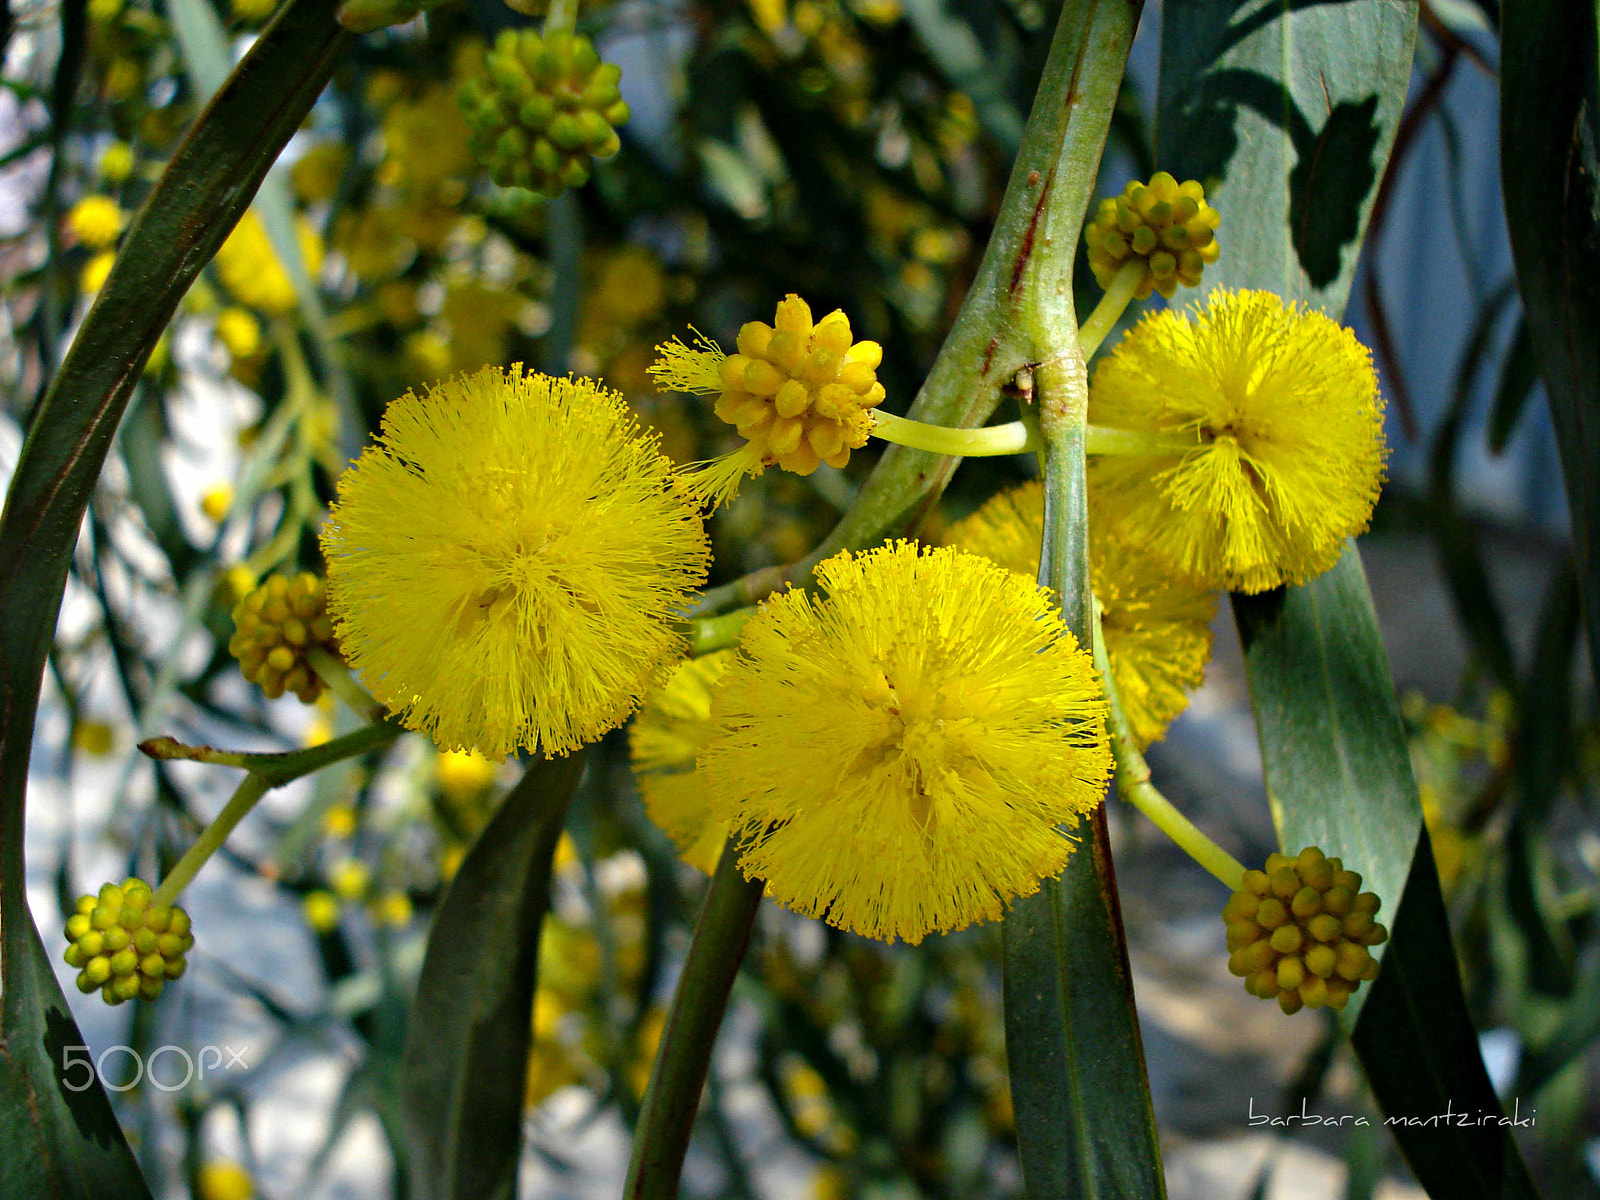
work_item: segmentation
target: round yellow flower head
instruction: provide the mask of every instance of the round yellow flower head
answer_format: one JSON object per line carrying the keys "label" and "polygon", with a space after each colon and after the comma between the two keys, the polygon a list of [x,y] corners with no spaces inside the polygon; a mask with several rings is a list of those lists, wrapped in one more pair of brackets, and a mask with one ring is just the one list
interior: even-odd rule
{"label": "round yellow flower head", "polygon": [[122,183],[131,175],[135,162],[134,154],[131,147],[123,141],[113,141],[103,150],[98,163],[98,170],[101,177],[106,183],[114,185]]}
{"label": "round yellow flower head", "polygon": [[85,265],[80,275],[79,283],[81,292],[88,295],[98,292],[108,277],[116,259],[114,251],[107,250],[94,255]]}
{"label": "round yellow flower head", "polygon": [[794,589],[768,602],[745,628],[739,653],[727,669],[712,703],[717,732],[699,760],[712,808],[740,838],[741,868],[786,907],[867,936],[918,943],[928,932],[952,930],[999,916],[1006,903],[1062,870],[1074,844],[1060,828],[1100,804],[1112,767],[1104,726],[1107,710],[1090,655],[1079,647],[1044,590],[986,559],[954,548],[920,549],[903,541],[857,555],[845,552],[823,562],[815,573],[827,599]]}
{"label": "round yellow flower head", "polygon": [[1221,250],[1215,236],[1221,217],[1206,201],[1201,183],[1191,180],[1181,184],[1168,172],[1157,172],[1147,184],[1132,180],[1120,196],[1104,200],[1084,230],[1090,266],[1101,288],[1108,288],[1124,264],[1143,259],[1147,270],[1133,296],[1146,300],[1153,290],[1172,297],[1178,285],[1199,286],[1204,266],[1217,261]]}
{"label": "round yellow flower head", "polygon": [[[1173,719],[1187,706],[1189,691],[1201,684],[1213,644],[1210,623],[1216,611],[1216,596],[1165,570],[1145,554],[1108,535],[1106,522],[1091,517],[1089,550],[1093,593],[1100,607],[1102,635],[1119,699],[1140,749],[1161,738]],[[1037,575],[1043,535],[1043,484],[1034,481],[998,495],[948,530],[946,540],[1032,579]]]}
{"label": "round yellow flower head", "polygon": [[663,685],[646,699],[629,733],[632,765],[648,816],[671,837],[684,861],[708,874],[714,870],[727,836],[726,824],[714,819],[703,782],[695,773],[696,758],[716,730],[711,720],[712,692],[736,652],[724,649],[680,664]]}
{"label": "round yellow flower head", "polygon": [[1263,999],[1276,999],[1286,1015],[1305,1007],[1342,1009],[1361,982],[1374,978],[1379,965],[1367,949],[1387,941],[1387,930],[1373,919],[1382,904],[1376,893],[1360,891],[1362,879],[1358,873],[1345,870],[1339,857],[1327,857],[1316,847],[1305,848],[1295,858],[1276,853],[1269,856],[1263,870],[1249,870],[1223,910],[1231,974],[1244,978],[1247,991]]}
{"label": "round yellow flower head", "polygon": [[1351,333],[1325,316],[1259,291],[1216,291],[1195,319],[1171,309],[1145,317],[1098,366],[1091,385],[1089,421],[1172,441],[1193,439],[1192,448],[1159,447],[1151,455],[1100,455],[1088,464],[1091,507],[1103,506],[1125,538],[1200,585],[1254,593],[1312,578],[1335,564],[1347,537],[1365,530],[1381,486],[1385,453],[1381,402],[1370,354]]}
{"label": "round yellow flower head", "polygon": [[[274,252],[260,219],[252,208],[245,213],[216,254],[215,267],[222,282],[240,303],[274,315],[285,315],[293,310],[297,301],[290,277]],[[323,242],[308,222],[299,217],[295,223],[296,236],[308,275],[314,280],[322,269]]]}
{"label": "round yellow flower head", "polygon": [[167,980],[179,978],[186,968],[185,954],[194,944],[188,913],[178,906],[152,906],[153,890],[138,878],[130,878],[121,885],[105,883],[97,894],[80,896],[64,930],[70,943],[63,957],[67,964],[80,970],[76,986],[86,994],[98,989],[106,1003],[116,1005],[139,996],[149,1001],[159,997]]}
{"label": "round yellow flower head", "polygon": [[748,444],[737,452],[706,465],[691,476],[691,485],[715,504],[732,496],[745,476],[756,476],[772,465],[808,476],[823,462],[843,468],[852,450],[865,446],[872,421],[868,413],[883,401],[886,392],[874,373],[882,359],[882,347],[874,341],[854,341],[847,316],[838,309],[814,323],[808,303],[792,293],[778,304],[773,326],[758,321],[746,323],[738,333],[738,352],[727,357],[715,344],[700,336],[694,349],[677,340],[656,347],[660,356],[648,371],[660,387],[716,397],[716,416],[735,426]]}
{"label": "round yellow flower head", "polygon": [[232,614],[236,630],[229,643],[229,651],[238,659],[245,678],[260,685],[269,699],[277,699],[290,690],[304,703],[313,703],[322,693],[324,684],[307,658],[307,648],[314,645],[334,655],[338,652],[328,611],[323,581],[309,572],[292,578],[276,573],[236,604]]}
{"label": "round yellow flower head", "polygon": [[101,195],[89,195],[78,201],[68,212],[66,222],[68,229],[78,243],[92,250],[104,250],[115,244],[122,230],[124,222],[123,213],[114,199]]}
{"label": "round yellow flower head", "polygon": [[260,325],[254,315],[247,309],[231,306],[218,313],[215,324],[215,334],[234,360],[246,360],[254,357],[262,350],[262,339]]}
{"label": "round yellow flower head", "polygon": [[517,747],[564,755],[621,723],[683,649],[673,623],[707,573],[708,547],[698,510],[653,439],[641,433],[621,396],[589,380],[525,374],[518,363],[508,373],[494,367],[448,379],[420,396],[409,392],[387,408],[380,437],[343,476],[321,541],[329,566],[331,608],[346,657],[374,695],[445,749],[473,749],[497,761]]}
{"label": "round yellow flower head", "polygon": [[602,61],[587,37],[560,29],[542,38],[536,30],[526,29],[501,31],[488,55],[484,76],[463,83],[459,99],[472,131],[468,145],[499,186],[528,188],[552,198],[589,180],[591,158],[609,158],[621,148],[615,129],[631,115],[618,87],[622,68]]}
{"label": "round yellow flower head", "polygon": [[252,1178],[246,1170],[234,1161],[217,1160],[205,1164],[200,1170],[196,1179],[196,1200],[254,1200],[256,1194]]}

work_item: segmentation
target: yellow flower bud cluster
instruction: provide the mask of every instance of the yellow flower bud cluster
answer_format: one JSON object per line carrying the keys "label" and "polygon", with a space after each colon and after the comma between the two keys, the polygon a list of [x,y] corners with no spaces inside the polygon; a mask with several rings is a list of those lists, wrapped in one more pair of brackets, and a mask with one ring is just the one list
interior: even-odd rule
{"label": "yellow flower bud cluster", "polygon": [[714,408],[718,417],[730,424],[771,462],[800,475],[811,474],[822,461],[843,468],[852,450],[865,445],[872,422],[866,413],[884,400],[885,390],[874,374],[882,358],[882,346],[872,341],[853,342],[848,317],[838,309],[814,325],[808,304],[792,293],[778,304],[773,327],[758,321],[744,324],[737,337],[738,352],[720,363],[722,390]]}
{"label": "yellow flower bud cluster", "polygon": [[1305,1007],[1342,1009],[1361,982],[1374,978],[1379,965],[1368,949],[1387,940],[1387,930],[1373,919],[1382,902],[1375,893],[1361,891],[1362,876],[1344,868],[1340,857],[1326,857],[1318,848],[1308,847],[1293,858],[1277,853],[1268,856],[1264,870],[1249,870],[1224,908],[1230,972],[1244,979],[1247,991],[1263,999],[1276,999],[1286,1015]]}
{"label": "yellow flower bud cluster", "polygon": [[1104,200],[1084,232],[1090,265],[1101,288],[1108,288],[1123,264],[1140,257],[1147,261],[1147,273],[1133,296],[1146,300],[1153,289],[1170,298],[1178,285],[1199,286],[1204,265],[1216,262],[1221,250],[1214,234],[1221,220],[1217,211],[1205,202],[1203,185],[1193,180],[1180,184],[1170,173],[1157,172],[1147,184],[1132,180],[1120,196]]}
{"label": "yellow flower bud cluster", "polygon": [[552,199],[568,187],[580,186],[590,178],[590,158],[609,158],[621,147],[615,129],[629,119],[629,109],[619,92],[620,66],[602,61],[588,38],[568,31],[556,31],[543,38],[533,29],[502,30],[488,55],[484,77],[464,83],[459,96],[471,130],[469,147],[499,186],[532,189]]}
{"label": "yellow flower bud cluster", "polygon": [[332,654],[337,652],[332,622],[327,613],[324,581],[309,572],[292,578],[276,573],[236,604],[232,614],[236,630],[229,643],[229,651],[238,659],[245,678],[260,685],[268,698],[276,699],[290,690],[304,703],[313,703],[323,691],[323,682],[306,659],[306,647],[317,644]]}
{"label": "yellow flower bud cluster", "polygon": [[63,957],[68,964],[80,970],[76,986],[86,994],[98,989],[106,1003],[116,1005],[138,996],[150,1001],[158,998],[167,980],[181,977],[186,967],[184,955],[194,945],[189,916],[182,908],[152,905],[153,890],[138,878],[129,878],[121,886],[107,882],[98,893],[81,896],[64,929],[70,943]]}

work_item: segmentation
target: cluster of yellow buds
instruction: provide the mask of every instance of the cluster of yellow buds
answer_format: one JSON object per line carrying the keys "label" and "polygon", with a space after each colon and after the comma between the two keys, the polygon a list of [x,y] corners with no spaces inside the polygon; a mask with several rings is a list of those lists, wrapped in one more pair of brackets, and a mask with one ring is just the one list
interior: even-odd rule
{"label": "cluster of yellow buds", "polygon": [[544,38],[531,29],[501,31],[488,55],[485,76],[465,83],[459,95],[471,131],[469,147],[499,186],[531,189],[552,198],[589,180],[590,158],[609,158],[621,147],[615,130],[629,118],[629,107],[619,94],[620,66],[602,61],[588,38],[568,31],[554,31]]}
{"label": "cluster of yellow buds", "polygon": [[260,685],[267,697],[276,699],[290,690],[304,703],[313,703],[321,694],[325,685],[306,658],[307,647],[315,645],[331,653],[337,653],[332,621],[327,612],[324,582],[314,574],[303,573],[292,579],[276,573],[238,602],[232,614],[236,630],[229,643],[229,651],[238,659],[245,678]]}
{"label": "cluster of yellow buds", "polygon": [[884,400],[886,391],[874,374],[882,358],[882,347],[874,341],[853,342],[849,319],[838,309],[814,324],[808,304],[792,293],[778,304],[773,327],[758,321],[744,324],[737,337],[738,351],[720,364],[722,392],[715,404],[716,414],[784,469],[803,475],[813,472],[822,461],[843,468],[852,450],[865,445],[872,422],[866,413]]}
{"label": "cluster of yellow buds", "polygon": [[64,929],[70,943],[63,957],[68,964],[80,970],[76,986],[86,994],[97,989],[108,1004],[117,1005],[138,996],[150,1001],[158,998],[167,980],[181,977],[186,967],[184,955],[194,945],[189,916],[181,907],[153,906],[151,887],[134,877],[119,885],[107,882],[98,893],[81,896]]}
{"label": "cluster of yellow buds", "polygon": [[1382,902],[1375,893],[1361,891],[1362,876],[1344,868],[1340,857],[1326,857],[1318,848],[1308,847],[1293,858],[1277,853],[1268,856],[1264,870],[1248,870],[1224,909],[1230,972],[1245,979],[1246,990],[1263,999],[1276,999],[1284,1012],[1291,1014],[1303,1007],[1342,1009],[1362,981],[1373,979],[1378,965],[1368,948],[1385,942],[1388,931],[1373,919]]}
{"label": "cluster of yellow buds", "polygon": [[1101,288],[1109,288],[1118,271],[1128,262],[1141,257],[1147,262],[1146,274],[1133,296],[1146,300],[1154,289],[1169,298],[1179,284],[1198,286],[1205,265],[1217,261],[1221,250],[1215,236],[1221,217],[1205,200],[1203,185],[1193,180],[1180,183],[1168,172],[1157,172],[1147,184],[1132,180],[1120,196],[1104,200],[1084,232],[1090,265]]}

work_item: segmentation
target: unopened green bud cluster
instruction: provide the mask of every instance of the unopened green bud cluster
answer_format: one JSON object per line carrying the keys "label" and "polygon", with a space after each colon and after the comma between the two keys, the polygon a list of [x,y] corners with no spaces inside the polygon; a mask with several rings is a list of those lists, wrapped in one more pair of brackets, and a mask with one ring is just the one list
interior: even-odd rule
{"label": "unopened green bud cluster", "polygon": [[194,944],[189,916],[181,907],[154,906],[152,889],[138,878],[130,878],[121,885],[106,883],[97,894],[80,896],[74,913],[66,922],[65,933],[70,943],[63,957],[67,963],[80,971],[76,983],[85,995],[98,989],[106,1003],[116,1005],[138,996],[150,1001],[158,998],[167,980],[180,977],[186,968],[185,954]]}
{"label": "unopened green bud cluster", "polygon": [[1196,180],[1179,184],[1171,174],[1158,171],[1147,184],[1131,181],[1120,196],[1104,200],[1085,231],[1089,262],[1098,283],[1107,289],[1124,264],[1144,258],[1148,269],[1134,296],[1146,300],[1154,289],[1169,298],[1179,285],[1198,286],[1205,265],[1216,262],[1221,250],[1214,234],[1221,220],[1217,211],[1205,202],[1204,189]]}
{"label": "unopened green bud cluster", "polygon": [[465,83],[459,96],[471,130],[469,147],[499,186],[528,188],[553,199],[566,188],[580,186],[589,179],[591,158],[609,158],[621,147],[615,129],[627,121],[630,110],[619,94],[620,66],[602,61],[588,38],[568,31],[554,31],[544,38],[532,29],[502,31],[487,56],[485,76]]}
{"label": "unopened green bud cluster", "polygon": [[1276,999],[1284,1012],[1291,1014],[1304,1007],[1342,1009],[1362,981],[1373,979],[1379,965],[1368,949],[1387,940],[1387,930],[1373,919],[1382,902],[1375,893],[1361,891],[1362,876],[1344,868],[1340,857],[1327,857],[1312,846],[1293,858],[1275,853],[1266,860],[1265,869],[1248,871],[1224,908],[1230,972],[1244,979],[1246,990],[1263,999]]}
{"label": "unopened green bud cluster", "polygon": [[276,699],[291,690],[305,704],[316,701],[325,685],[306,659],[307,647],[314,644],[332,653],[337,653],[332,621],[327,612],[324,582],[314,574],[304,573],[292,578],[276,573],[237,603],[232,614],[236,630],[229,643],[229,651],[238,659],[245,678],[258,684],[269,698]]}

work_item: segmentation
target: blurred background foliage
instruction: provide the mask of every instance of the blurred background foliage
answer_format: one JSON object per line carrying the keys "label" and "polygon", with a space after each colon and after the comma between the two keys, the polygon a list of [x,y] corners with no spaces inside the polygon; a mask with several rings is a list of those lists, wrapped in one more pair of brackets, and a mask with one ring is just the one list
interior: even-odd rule
{"label": "blurred background foliage", "polygon": [[[531,22],[493,0],[470,0],[354,42],[257,204],[189,293],[140,380],[74,560],[37,746],[29,886],[41,926],[97,880],[169,864],[219,804],[214,775],[137,758],[133,743],[153,734],[272,750],[317,743],[349,728],[332,703],[268,702],[244,684],[227,649],[233,602],[269,572],[319,569],[315,532],[337,475],[394,396],[455,371],[511,362],[598,376],[620,390],[680,463],[731,448],[707,405],[652,390],[653,346],[691,325],[723,343],[792,290],[886,347],[880,377],[897,412],[915,392],[976,270],[1017,147],[1056,13],[1040,0],[785,0],[583,3],[578,25],[622,71],[632,119],[590,184],[549,204],[494,186],[471,157],[457,95],[499,30]],[[1492,1034],[1503,1089],[1540,1113],[1522,1141],[1549,1196],[1595,1195],[1600,1149],[1593,1041],[1600,1034],[1594,793],[1600,754],[1592,691],[1574,670],[1582,625],[1532,349],[1511,278],[1499,206],[1476,207],[1493,173],[1492,110],[1459,83],[1494,94],[1498,14],[1490,0],[1424,2],[1413,87],[1373,220],[1351,317],[1383,371],[1395,463],[1375,531],[1443,581],[1460,649],[1433,657],[1396,639],[1448,639],[1442,627],[1390,631],[1411,747],[1476,1022]],[[197,970],[157,1006],[79,1014],[93,1041],[145,1049],[248,1029],[252,1067],[171,1092],[143,1084],[116,1098],[154,1191],[186,1183],[202,1196],[313,1194],[349,1128],[374,1116],[396,1164],[408,1152],[396,1115],[397,1064],[428,916],[515,771],[408,739],[274,796],[244,827],[199,893]],[[688,1176],[695,1195],[1020,1196],[1001,1022],[996,928],[890,948],[768,909],[743,970]],[[272,12],[271,0],[62,0],[7,9],[0,117],[0,326],[7,462],[138,207],[221,74]],[[621,733],[597,747],[559,847],[532,1019],[526,1126],[540,1195],[586,1195],[585,1132],[633,1120],[703,880],[644,817]],[[763,475],[713,519],[714,584],[802,557],[828,532],[875,458],[870,446],[842,472]],[[295,1161],[251,1113],[318,1055],[341,1068],[330,1119]],[[1153,7],[1114,121],[1101,192],[1152,171]],[[1361,1104],[1331,1028],[1281,1051],[1291,1073],[1256,1108]],[[1012,458],[968,463],[920,534],[930,538],[1032,465]],[[1460,345],[1425,336],[1407,313],[1440,300],[1432,257],[1458,253],[1468,285],[1449,296]],[[1404,1169],[1384,1138],[1318,1143],[1349,1160],[1346,1196]],[[1200,952],[1221,961],[1221,931],[1202,888]],[[403,1196],[402,1175],[379,1162],[356,1175]],[[1485,463],[1514,481],[1497,502],[1475,477]],[[1079,254],[1079,312],[1097,295]],[[1429,219],[1420,240],[1406,219],[1420,204]],[[1231,1109],[1200,1127],[1243,1124]],[[776,1161],[788,1188],[761,1182]]]}

